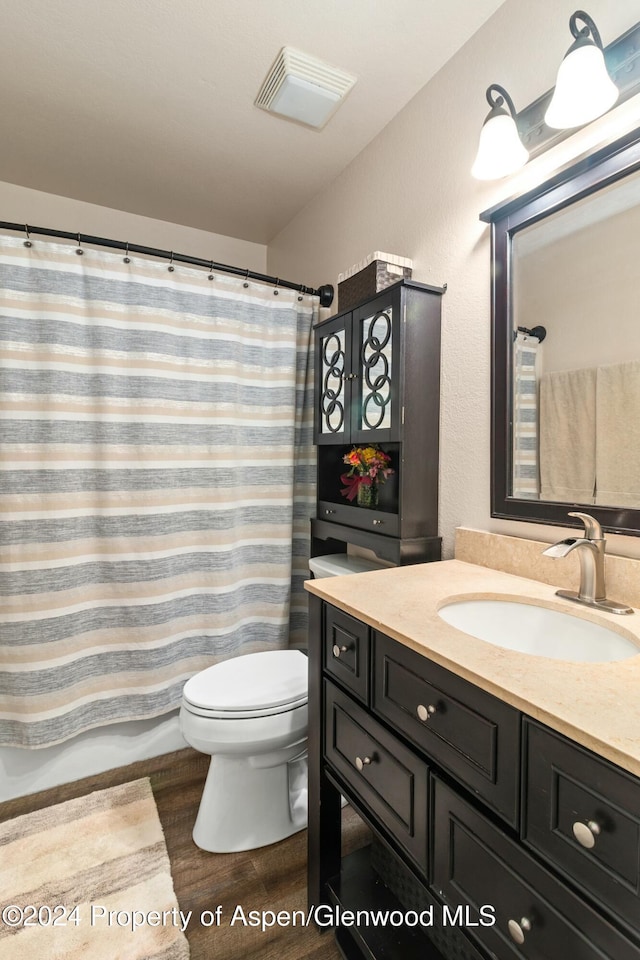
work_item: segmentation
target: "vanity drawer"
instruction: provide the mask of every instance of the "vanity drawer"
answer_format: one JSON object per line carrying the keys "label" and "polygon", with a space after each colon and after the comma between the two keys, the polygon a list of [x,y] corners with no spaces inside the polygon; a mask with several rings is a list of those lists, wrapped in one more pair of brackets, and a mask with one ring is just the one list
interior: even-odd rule
{"label": "vanity drawer", "polygon": [[640,783],[638,779],[533,721],[527,720],[525,724],[527,801],[523,829],[524,841],[559,867],[568,877],[638,932],[640,927]]}
{"label": "vanity drawer", "polygon": [[428,769],[425,763],[398,741],[344,694],[330,683],[325,680],[325,753],[327,761],[398,842],[422,871],[427,871],[427,787]]}
{"label": "vanity drawer", "polygon": [[496,923],[492,926],[477,926],[466,930],[500,960],[513,960],[518,957],[530,960],[640,960],[640,948],[630,941],[477,811],[440,781],[433,777],[435,785],[433,887],[450,909],[469,906],[474,921],[483,905],[493,906]]}
{"label": "vanity drawer", "polygon": [[369,687],[370,631],[367,625],[329,604],[324,604],[324,668],[365,703],[368,703]]}
{"label": "vanity drawer", "polygon": [[373,708],[404,733],[422,750],[469,787],[513,826],[518,825],[518,805],[520,750],[520,713],[513,708],[453,674],[407,647],[379,633],[374,633],[375,673],[373,688]]}

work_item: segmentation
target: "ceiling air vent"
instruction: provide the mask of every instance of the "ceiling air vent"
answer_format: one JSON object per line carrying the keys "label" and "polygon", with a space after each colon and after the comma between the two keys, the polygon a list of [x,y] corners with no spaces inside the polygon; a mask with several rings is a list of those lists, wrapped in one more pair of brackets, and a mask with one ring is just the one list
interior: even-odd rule
{"label": "ceiling air vent", "polygon": [[290,47],[283,47],[265,79],[255,102],[256,106],[292,120],[321,129],[356,82],[356,78],[335,67]]}

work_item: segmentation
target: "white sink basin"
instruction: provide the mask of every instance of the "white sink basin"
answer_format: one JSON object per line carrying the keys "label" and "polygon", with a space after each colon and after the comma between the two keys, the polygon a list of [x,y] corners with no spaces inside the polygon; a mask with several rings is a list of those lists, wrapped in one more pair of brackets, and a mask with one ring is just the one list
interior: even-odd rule
{"label": "white sink basin", "polygon": [[503,600],[484,599],[459,600],[445,605],[437,612],[443,620],[465,633],[500,647],[523,653],[567,661],[584,662],[607,662],[620,660],[640,654],[640,647],[619,633],[604,626],[546,607]]}

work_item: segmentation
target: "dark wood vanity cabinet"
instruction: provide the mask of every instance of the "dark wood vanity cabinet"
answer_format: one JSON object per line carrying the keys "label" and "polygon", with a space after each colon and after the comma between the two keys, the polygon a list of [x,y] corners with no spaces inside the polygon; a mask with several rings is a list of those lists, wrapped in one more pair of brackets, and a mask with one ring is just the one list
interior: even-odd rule
{"label": "dark wood vanity cabinet", "polygon": [[[640,960],[640,780],[539,723],[411,649],[313,595],[310,599],[309,774],[309,902],[353,910],[399,910],[410,919],[405,925],[336,927],[335,936],[345,958],[444,960]],[[375,839],[371,849],[340,859],[340,793],[346,797],[372,829]],[[431,909],[432,924],[423,930],[414,924],[415,911]]]}
{"label": "dark wood vanity cabinet", "polygon": [[[317,448],[317,515],[312,524],[315,554],[324,552],[321,542],[330,539],[373,548],[382,558],[401,563],[439,559],[438,506],[440,355],[441,289],[404,279],[363,302],[357,307],[320,323],[315,328],[315,368],[314,431]],[[376,445],[390,456],[391,476],[378,487],[378,507],[364,508],[340,494],[345,485],[340,478],[350,469],[342,460],[353,446]],[[335,552],[335,543],[326,551]]]}

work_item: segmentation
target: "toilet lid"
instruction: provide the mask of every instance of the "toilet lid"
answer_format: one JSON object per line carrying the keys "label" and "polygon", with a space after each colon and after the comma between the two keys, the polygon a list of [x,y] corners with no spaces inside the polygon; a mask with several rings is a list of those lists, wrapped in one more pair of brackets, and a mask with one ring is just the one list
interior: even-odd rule
{"label": "toilet lid", "polygon": [[205,709],[232,713],[273,710],[306,701],[308,685],[308,659],[300,650],[278,650],[244,655],[220,662],[198,673],[187,681],[183,690],[183,698],[194,706]]}

